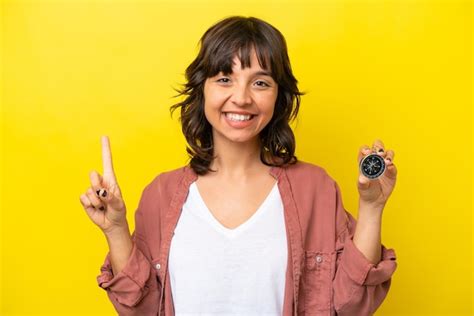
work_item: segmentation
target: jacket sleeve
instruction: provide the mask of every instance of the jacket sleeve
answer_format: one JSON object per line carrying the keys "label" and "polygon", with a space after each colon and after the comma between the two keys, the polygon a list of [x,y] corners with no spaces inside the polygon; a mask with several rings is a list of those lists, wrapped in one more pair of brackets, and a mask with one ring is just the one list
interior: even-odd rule
{"label": "jacket sleeve", "polygon": [[160,289],[155,270],[151,263],[151,257],[145,237],[143,212],[144,202],[146,198],[147,188],[145,188],[140,200],[138,208],[135,213],[135,230],[132,235],[133,245],[130,257],[123,269],[114,276],[109,258],[110,252],[106,255],[105,260],[101,268],[101,273],[97,277],[97,282],[100,287],[106,291],[109,299],[119,315],[128,316],[134,315],[147,316],[156,316],[158,312],[160,296]]}
{"label": "jacket sleeve", "polygon": [[379,307],[387,295],[391,284],[391,277],[397,267],[395,249],[388,249],[382,244],[382,258],[380,262],[375,264],[368,260],[365,256],[354,244],[353,239],[357,222],[355,218],[348,212],[344,208],[340,191],[336,182],[336,221],[339,228],[336,243],[336,249],[337,253],[336,262],[336,270],[333,282],[333,293],[334,305],[338,316],[361,316],[372,315]]}

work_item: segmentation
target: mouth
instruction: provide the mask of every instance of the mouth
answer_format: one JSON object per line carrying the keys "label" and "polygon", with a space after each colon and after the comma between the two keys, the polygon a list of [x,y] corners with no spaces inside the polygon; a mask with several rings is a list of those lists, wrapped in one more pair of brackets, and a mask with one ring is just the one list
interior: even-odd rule
{"label": "mouth", "polygon": [[222,112],[224,118],[227,125],[235,129],[245,129],[250,127],[254,125],[256,121],[255,117],[258,115],[251,114],[245,115],[229,112]]}
{"label": "mouth", "polygon": [[229,112],[223,112],[223,113],[227,119],[228,119],[235,122],[243,122],[252,120],[256,115],[252,114],[248,114],[246,115]]}

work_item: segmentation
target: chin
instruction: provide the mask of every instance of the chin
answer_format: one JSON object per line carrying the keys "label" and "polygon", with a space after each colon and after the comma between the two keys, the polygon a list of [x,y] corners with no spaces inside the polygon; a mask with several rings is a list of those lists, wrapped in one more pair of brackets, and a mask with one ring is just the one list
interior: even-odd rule
{"label": "chin", "polygon": [[248,143],[257,140],[258,136],[259,135],[243,136],[235,136],[233,137],[229,135],[220,135],[228,141],[238,143]]}
{"label": "chin", "polygon": [[251,138],[228,138],[228,140],[229,140],[236,143],[246,143],[251,142],[255,139]]}

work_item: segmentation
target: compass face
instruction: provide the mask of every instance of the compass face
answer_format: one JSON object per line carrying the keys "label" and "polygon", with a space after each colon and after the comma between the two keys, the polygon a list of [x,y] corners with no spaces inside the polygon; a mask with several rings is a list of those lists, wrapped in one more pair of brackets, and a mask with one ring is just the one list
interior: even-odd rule
{"label": "compass face", "polygon": [[363,175],[370,179],[374,179],[379,177],[384,173],[385,169],[385,163],[383,157],[377,154],[370,154],[361,160],[360,167],[360,169]]}

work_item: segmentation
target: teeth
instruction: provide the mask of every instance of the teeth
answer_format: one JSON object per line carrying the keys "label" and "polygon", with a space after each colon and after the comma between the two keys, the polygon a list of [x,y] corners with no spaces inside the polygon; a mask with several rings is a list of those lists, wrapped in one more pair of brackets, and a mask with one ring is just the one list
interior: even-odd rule
{"label": "teeth", "polygon": [[225,113],[226,117],[234,121],[244,121],[248,120],[253,116],[249,115],[243,115],[232,113]]}

